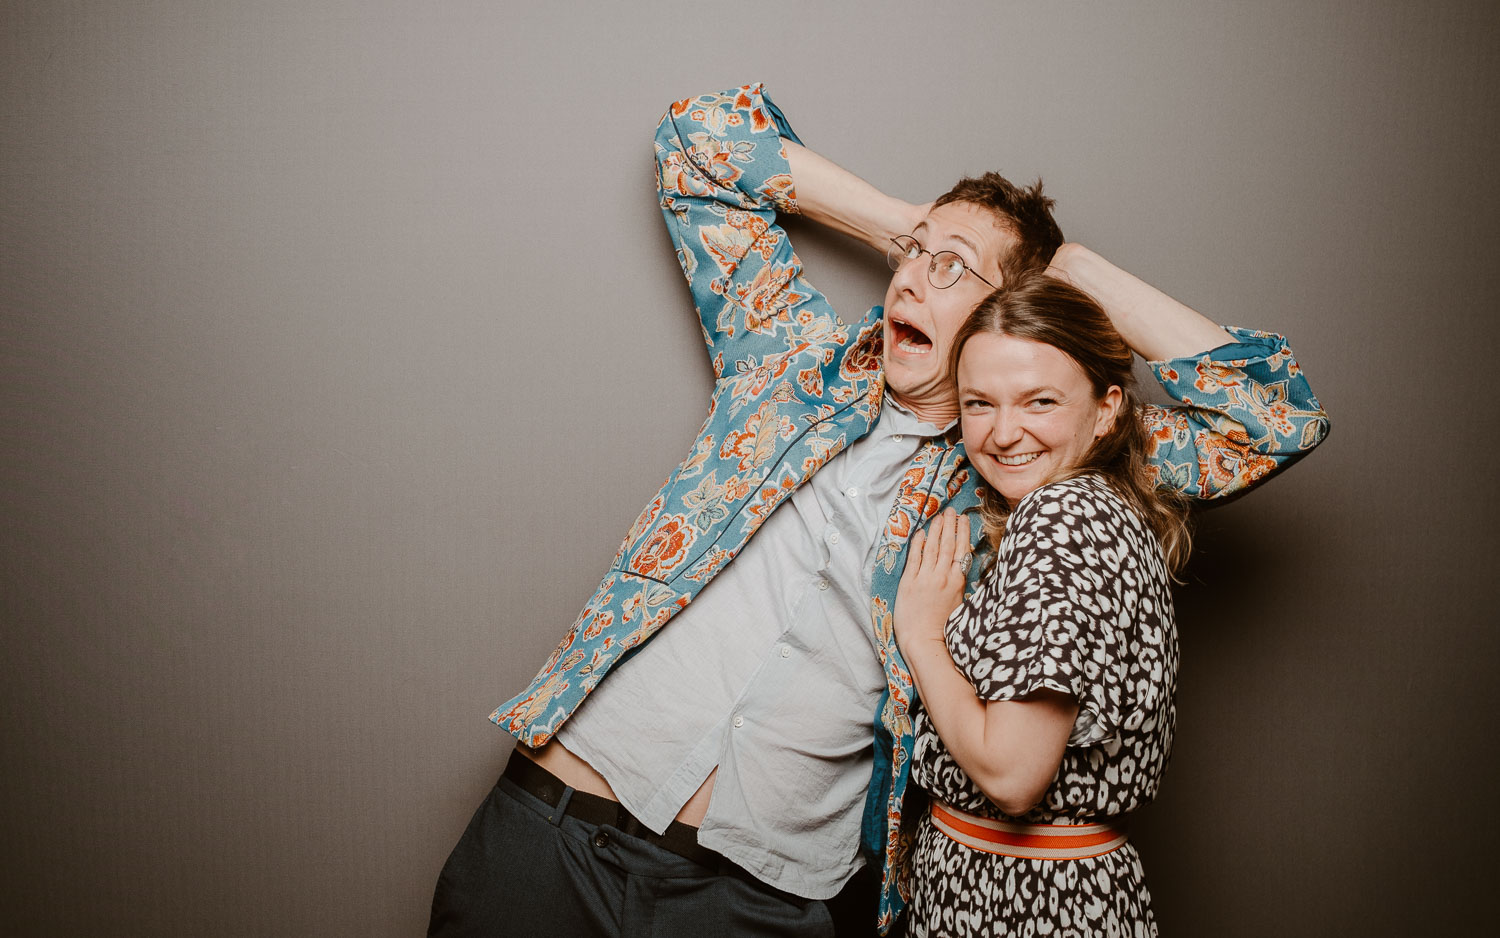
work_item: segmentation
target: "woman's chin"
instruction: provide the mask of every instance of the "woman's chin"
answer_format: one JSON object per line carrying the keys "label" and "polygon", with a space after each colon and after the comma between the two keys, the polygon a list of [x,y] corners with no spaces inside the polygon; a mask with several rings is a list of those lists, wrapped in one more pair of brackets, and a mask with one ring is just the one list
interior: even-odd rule
{"label": "woman's chin", "polygon": [[1025,496],[1039,487],[1039,483],[1035,484],[1013,484],[1005,486],[997,486],[996,489],[1012,508],[1018,504]]}
{"label": "woman's chin", "polygon": [[989,467],[990,473],[984,476],[992,489],[1005,499],[1012,508],[1026,495],[1046,482],[1044,473],[1029,465],[1019,470],[1008,470],[997,464]]}

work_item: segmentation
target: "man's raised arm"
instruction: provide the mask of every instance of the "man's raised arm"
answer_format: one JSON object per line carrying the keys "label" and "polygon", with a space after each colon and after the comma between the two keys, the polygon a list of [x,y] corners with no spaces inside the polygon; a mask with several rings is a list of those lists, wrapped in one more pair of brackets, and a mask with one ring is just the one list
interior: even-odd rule
{"label": "man's raised arm", "polygon": [[757,83],[721,93],[701,95],[672,103],[658,126],[655,141],[659,201],[696,306],[716,378],[743,372],[796,345],[796,333],[816,322],[826,329],[838,322],[825,297],[807,282],[799,259],[777,219],[778,212],[800,212],[784,147],[796,147],[796,137],[788,122]]}
{"label": "man's raised arm", "polygon": [[1066,280],[1086,292],[1102,305],[1118,332],[1138,354],[1150,360],[1167,360],[1189,356],[1235,341],[1229,333],[1206,317],[1115,265],[1081,244],[1065,242],[1056,253],[1046,273]]}
{"label": "man's raised arm", "polygon": [[813,321],[837,322],[824,296],[805,279],[800,261],[776,218],[779,212],[796,213],[855,238],[883,253],[891,236],[907,233],[921,220],[927,208],[888,196],[858,177],[802,146],[786,119],[757,83],[722,93],[702,95],[672,103],[655,133],[658,188],[663,214],[700,317],[716,376],[733,373],[792,347],[797,332]]}
{"label": "man's raised arm", "polygon": [[928,206],[913,204],[885,194],[869,183],[818,154],[792,141],[785,141],[784,146],[796,187],[799,210],[806,218],[863,242],[882,254],[886,252],[890,237],[911,232],[926,214]]}
{"label": "man's raised arm", "polygon": [[1073,283],[1098,301],[1126,341],[1146,359],[1168,394],[1182,403],[1169,409],[1148,404],[1144,415],[1161,481],[1195,498],[1218,499],[1244,490],[1314,449],[1326,436],[1331,425],[1283,337],[1267,333],[1222,327],[1081,245],[1070,243],[1059,248],[1047,272]]}

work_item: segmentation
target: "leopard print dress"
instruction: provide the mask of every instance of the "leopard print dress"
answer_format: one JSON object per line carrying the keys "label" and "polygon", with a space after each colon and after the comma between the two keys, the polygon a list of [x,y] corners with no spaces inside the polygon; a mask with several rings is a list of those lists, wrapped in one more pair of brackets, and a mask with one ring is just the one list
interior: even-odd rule
{"label": "leopard print dress", "polygon": [[[1072,695],[1081,706],[1057,774],[1038,805],[1023,817],[1009,818],[990,802],[949,755],[924,709],[915,709],[913,779],[931,798],[973,814],[1035,824],[1081,824],[1122,817],[1154,798],[1168,761],[1175,719],[1174,695],[1178,660],[1177,637],[1167,572],[1158,540],[1135,512],[1098,475],[1087,475],[1041,487],[1023,498],[1009,520],[997,560],[973,595],[949,619],[945,637],[954,660],[984,700],[1014,700],[1045,687]],[[1098,857],[1076,860],[1021,859],[985,853],[957,843],[933,826],[929,812],[920,820],[912,855],[909,936],[1152,936],[1157,934],[1138,853],[1130,843]]]}

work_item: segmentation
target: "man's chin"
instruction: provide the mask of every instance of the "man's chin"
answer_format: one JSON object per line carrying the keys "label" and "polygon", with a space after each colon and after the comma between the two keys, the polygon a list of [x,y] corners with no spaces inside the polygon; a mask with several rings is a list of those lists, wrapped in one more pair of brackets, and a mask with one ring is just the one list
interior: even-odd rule
{"label": "man's chin", "polygon": [[927,356],[913,356],[886,353],[883,357],[883,366],[887,387],[897,393],[912,393],[924,385],[932,382],[934,378],[930,352]]}
{"label": "man's chin", "polygon": [[928,389],[929,393],[932,382],[930,376],[918,374],[898,361],[893,368],[889,363],[885,372],[885,385],[887,395],[902,403],[909,410],[913,402],[922,398],[924,389]]}

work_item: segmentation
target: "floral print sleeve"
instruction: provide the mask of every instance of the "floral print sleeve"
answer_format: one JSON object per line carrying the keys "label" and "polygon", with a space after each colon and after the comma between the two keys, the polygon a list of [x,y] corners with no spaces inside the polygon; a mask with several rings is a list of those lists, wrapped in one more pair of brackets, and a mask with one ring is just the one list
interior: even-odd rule
{"label": "floral print sleeve", "polygon": [[681,265],[693,295],[717,379],[762,368],[766,359],[796,348],[807,334],[829,330],[839,322],[824,296],[805,281],[801,263],[782,228],[776,224],[776,211],[797,212],[793,184],[781,139],[799,140],[758,83],[719,94],[704,95],[673,102],[658,127],[655,143],[660,204]]}
{"label": "floral print sleeve", "polygon": [[1152,458],[1162,483],[1198,499],[1217,499],[1239,493],[1308,453],[1326,437],[1331,425],[1283,337],[1271,333],[1225,327],[1237,341],[1194,357],[1150,363],[1166,392],[1181,405],[1169,408],[1150,405],[1143,410]]}

